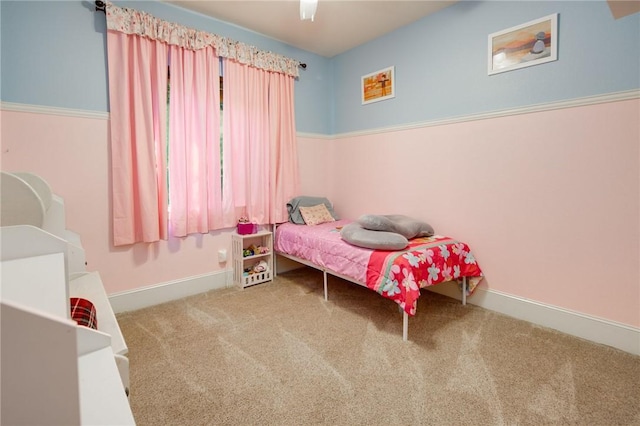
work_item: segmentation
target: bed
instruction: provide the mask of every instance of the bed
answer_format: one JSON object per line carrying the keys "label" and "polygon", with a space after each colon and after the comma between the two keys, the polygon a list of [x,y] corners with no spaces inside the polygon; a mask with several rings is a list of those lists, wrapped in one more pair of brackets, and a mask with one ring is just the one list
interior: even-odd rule
{"label": "bed", "polygon": [[344,241],[340,231],[353,220],[338,220],[314,225],[298,224],[289,222],[276,225],[274,229],[274,252],[281,256],[322,271],[324,280],[324,299],[328,301],[327,273],[366,287],[397,303],[403,315],[403,340],[408,341],[408,318],[416,313],[420,289],[444,282],[456,280],[462,283],[462,303],[466,305],[466,297],[472,294],[483,277],[482,272],[467,244],[446,236],[435,235],[410,239],[406,248],[392,251],[366,248],[355,246]]}

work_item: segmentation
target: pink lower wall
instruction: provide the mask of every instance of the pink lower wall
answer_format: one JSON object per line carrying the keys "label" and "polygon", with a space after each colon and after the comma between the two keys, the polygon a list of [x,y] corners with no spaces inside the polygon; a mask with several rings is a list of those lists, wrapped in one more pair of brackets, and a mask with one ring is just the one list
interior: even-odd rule
{"label": "pink lower wall", "polygon": [[330,196],[340,214],[351,219],[367,213],[402,213],[428,221],[438,233],[461,239],[470,245],[486,276],[485,288],[633,326],[640,326],[640,170],[639,166],[640,124],[640,100],[631,100],[398,131],[380,132],[368,135],[337,138],[332,143]]}
{"label": "pink lower wall", "polygon": [[[406,130],[336,138],[300,137],[298,146],[303,194],[329,196],[342,216],[354,218],[364,213],[403,213],[429,221],[438,233],[450,235],[469,243],[486,275],[485,288],[636,327],[640,327],[640,100],[633,100]],[[88,269],[99,271],[109,294],[213,272],[232,266],[217,263],[217,249],[230,249],[230,231],[121,248],[112,247],[110,226],[108,120],[19,112],[1,111],[1,168],[8,171],[30,171],[43,176],[66,202],[68,228],[80,234],[87,254]]]}

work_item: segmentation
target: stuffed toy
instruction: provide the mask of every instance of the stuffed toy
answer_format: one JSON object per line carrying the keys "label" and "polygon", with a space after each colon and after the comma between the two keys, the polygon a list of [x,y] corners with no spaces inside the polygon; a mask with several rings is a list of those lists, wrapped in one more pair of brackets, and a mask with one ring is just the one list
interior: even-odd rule
{"label": "stuffed toy", "polygon": [[254,265],[253,270],[255,273],[266,272],[268,268],[268,264],[264,261],[261,261]]}

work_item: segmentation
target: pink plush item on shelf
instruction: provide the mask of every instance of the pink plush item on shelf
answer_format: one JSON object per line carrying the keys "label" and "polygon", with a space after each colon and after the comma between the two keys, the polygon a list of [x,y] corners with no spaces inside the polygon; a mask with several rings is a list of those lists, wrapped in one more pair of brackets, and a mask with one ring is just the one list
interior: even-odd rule
{"label": "pink plush item on shelf", "polygon": [[237,231],[239,235],[255,234],[257,231],[257,224],[248,222],[244,223],[240,222],[237,225]]}

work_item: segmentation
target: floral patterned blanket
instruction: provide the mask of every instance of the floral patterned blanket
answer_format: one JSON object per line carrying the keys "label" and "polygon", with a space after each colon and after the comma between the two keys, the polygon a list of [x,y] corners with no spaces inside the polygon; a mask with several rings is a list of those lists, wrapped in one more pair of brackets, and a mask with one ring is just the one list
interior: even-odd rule
{"label": "floral patterned blanket", "polygon": [[401,251],[373,251],[370,257],[366,277],[366,283],[367,287],[392,300],[399,304],[404,311],[411,315],[415,315],[420,289],[443,282],[469,277],[468,282],[468,294],[472,294],[482,278],[482,272],[467,244],[458,241],[448,237],[436,235],[431,237],[424,237],[411,240],[407,248]]}
{"label": "floral patterned blanket", "polygon": [[422,237],[410,240],[409,246],[403,250],[397,251],[374,250],[355,246],[348,243],[341,238],[340,231],[351,220],[341,220],[312,226],[285,223],[278,226],[274,238],[274,250],[278,253],[289,255],[310,262],[318,268],[346,277],[359,284],[365,286],[398,303],[404,311],[414,316],[421,288],[447,281],[468,277],[468,295],[474,290],[483,277],[482,272],[469,248],[466,244],[445,236]]}

